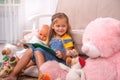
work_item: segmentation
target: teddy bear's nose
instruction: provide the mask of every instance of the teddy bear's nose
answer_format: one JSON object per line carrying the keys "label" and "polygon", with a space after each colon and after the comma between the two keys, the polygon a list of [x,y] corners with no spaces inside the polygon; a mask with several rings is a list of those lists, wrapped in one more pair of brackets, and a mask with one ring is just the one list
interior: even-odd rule
{"label": "teddy bear's nose", "polygon": [[87,52],[88,54],[89,48],[87,46],[83,45],[81,49],[82,52],[86,54]]}
{"label": "teddy bear's nose", "polygon": [[84,54],[92,58],[95,58],[100,56],[100,52],[99,51],[94,45],[90,44],[83,44],[82,48],[81,49]]}

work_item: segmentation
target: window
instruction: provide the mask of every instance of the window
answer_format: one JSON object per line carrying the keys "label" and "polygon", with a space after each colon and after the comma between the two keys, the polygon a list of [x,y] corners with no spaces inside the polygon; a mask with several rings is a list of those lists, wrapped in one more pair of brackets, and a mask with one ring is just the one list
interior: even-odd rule
{"label": "window", "polygon": [[0,7],[5,6],[20,6],[21,2],[21,0],[0,0]]}
{"label": "window", "polygon": [[20,4],[21,0],[0,0],[0,4],[2,4],[11,3],[9,2],[16,4]]}

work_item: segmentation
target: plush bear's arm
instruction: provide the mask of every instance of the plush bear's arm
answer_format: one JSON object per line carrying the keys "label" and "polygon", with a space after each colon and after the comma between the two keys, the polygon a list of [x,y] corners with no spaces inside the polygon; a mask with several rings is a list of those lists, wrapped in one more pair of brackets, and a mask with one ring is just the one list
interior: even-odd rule
{"label": "plush bear's arm", "polygon": [[81,69],[75,71],[79,74],[80,77],[81,75],[81,79],[79,80],[85,80],[85,75],[83,70]]}

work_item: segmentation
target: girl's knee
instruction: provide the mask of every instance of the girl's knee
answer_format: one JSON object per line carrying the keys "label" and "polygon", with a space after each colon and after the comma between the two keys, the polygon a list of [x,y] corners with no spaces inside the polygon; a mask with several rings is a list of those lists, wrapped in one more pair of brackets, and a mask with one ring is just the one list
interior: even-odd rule
{"label": "girl's knee", "polygon": [[37,50],[35,52],[34,50],[34,55],[43,55],[42,52],[41,52]]}
{"label": "girl's knee", "polygon": [[26,53],[32,53],[32,49],[30,48],[26,50]]}
{"label": "girl's knee", "polygon": [[24,54],[25,55],[30,55],[31,57],[32,53],[32,49],[27,49]]}

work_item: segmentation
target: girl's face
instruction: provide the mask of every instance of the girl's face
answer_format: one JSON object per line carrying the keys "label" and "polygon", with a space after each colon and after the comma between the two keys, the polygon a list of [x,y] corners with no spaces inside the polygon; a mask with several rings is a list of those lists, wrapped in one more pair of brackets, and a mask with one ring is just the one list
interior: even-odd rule
{"label": "girl's face", "polygon": [[66,21],[66,19],[65,18],[59,19],[59,17],[55,23],[52,28],[55,32],[56,34],[55,33],[56,37],[60,37],[64,35],[67,31],[68,27]]}

